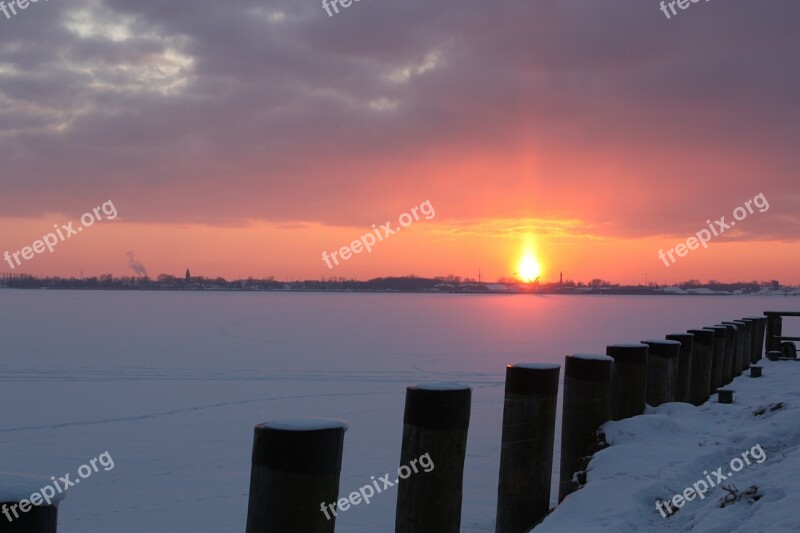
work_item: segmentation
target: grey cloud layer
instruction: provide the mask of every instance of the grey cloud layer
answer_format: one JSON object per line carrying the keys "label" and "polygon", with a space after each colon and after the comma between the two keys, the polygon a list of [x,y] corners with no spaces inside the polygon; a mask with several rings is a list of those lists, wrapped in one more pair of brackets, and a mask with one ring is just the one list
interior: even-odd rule
{"label": "grey cloud layer", "polygon": [[[764,190],[781,213],[781,201],[798,203],[796,141],[800,127],[797,101],[800,5],[790,1],[709,3],[666,23],[655,2],[566,0],[482,2],[442,2],[363,0],[331,20],[316,0],[254,1],[77,1],[41,3],[12,20],[0,20],[0,153],[2,160],[0,214],[29,215],[80,208],[96,195],[125,199],[128,220],[232,223],[249,218],[282,221],[303,220],[339,224],[376,220],[401,204],[438,194],[444,211],[455,217],[556,215],[579,218],[582,212],[563,212],[576,191],[641,190],[644,205],[609,205],[608,218],[590,220],[620,233],[651,234],[675,229],[674,207],[655,202],[670,191],[680,191],[686,227],[740,202],[739,196]],[[538,176],[444,175],[430,161],[482,152],[501,158],[523,148],[537,150]],[[454,189],[473,190],[480,186],[491,199],[536,190],[537,199],[517,212],[476,207]],[[764,234],[797,235],[797,219],[790,216],[784,228],[753,227]],[[343,210],[342,198],[360,199]]]}

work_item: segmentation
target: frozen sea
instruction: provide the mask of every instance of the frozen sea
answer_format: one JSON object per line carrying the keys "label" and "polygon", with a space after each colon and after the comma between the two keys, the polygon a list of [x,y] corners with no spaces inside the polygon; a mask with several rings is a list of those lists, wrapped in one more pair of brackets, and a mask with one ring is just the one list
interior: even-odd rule
{"label": "frozen sea", "polygon": [[[405,385],[432,381],[458,381],[474,387],[464,484],[462,531],[493,531],[502,411],[504,366],[510,362],[562,362],[565,353],[604,353],[606,344],[637,341],[773,310],[797,309],[800,299],[756,296],[595,296],[198,292],[22,291],[0,289],[0,470],[59,477],[108,450],[116,467],[98,472],[71,489],[59,510],[60,533],[243,532],[245,527],[253,425],[270,419],[303,416],[342,418],[348,422],[340,490],[344,495],[369,482],[370,477],[395,471],[399,463]],[[337,532],[393,531],[396,492],[386,492],[339,515]]]}

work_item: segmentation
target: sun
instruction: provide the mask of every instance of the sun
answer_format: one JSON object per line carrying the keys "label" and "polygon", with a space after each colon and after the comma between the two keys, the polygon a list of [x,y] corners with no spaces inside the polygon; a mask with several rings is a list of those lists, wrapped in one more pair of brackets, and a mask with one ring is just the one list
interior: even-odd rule
{"label": "sun", "polygon": [[526,255],[521,260],[518,266],[518,276],[524,281],[529,283],[535,280],[541,275],[541,268],[536,258],[532,255]]}

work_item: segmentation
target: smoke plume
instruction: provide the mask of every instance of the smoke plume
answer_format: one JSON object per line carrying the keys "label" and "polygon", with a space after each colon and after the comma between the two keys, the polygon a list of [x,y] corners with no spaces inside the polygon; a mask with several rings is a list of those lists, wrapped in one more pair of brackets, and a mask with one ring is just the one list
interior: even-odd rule
{"label": "smoke plume", "polygon": [[130,250],[125,254],[128,258],[128,264],[131,269],[138,275],[147,277],[147,271],[143,264],[139,262],[135,259],[134,255]]}

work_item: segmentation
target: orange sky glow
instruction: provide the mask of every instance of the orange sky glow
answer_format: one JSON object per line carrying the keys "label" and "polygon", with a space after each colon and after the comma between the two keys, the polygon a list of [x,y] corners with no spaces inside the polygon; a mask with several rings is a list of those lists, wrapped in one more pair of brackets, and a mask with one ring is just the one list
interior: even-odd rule
{"label": "orange sky glow", "polygon": [[[799,105],[800,70],[794,67],[800,46],[792,3],[714,5],[668,22],[654,6],[641,2],[515,2],[501,10],[486,2],[466,2],[458,8],[410,1],[376,3],[329,21],[319,6],[296,2],[238,9],[210,2],[203,17],[189,18],[155,4],[87,2],[77,20],[66,4],[51,3],[37,14],[35,37],[22,18],[3,27],[0,67],[0,254],[20,252],[53,229],[112,199],[119,214],[18,265],[0,260],[0,273],[70,276],[132,275],[126,254],[131,251],[150,275],[191,273],[208,277],[300,279],[451,275],[489,280],[515,276],[525,255],[535,256],[542,281],[603,279],[616,283],[777,280],[800,285]],[[340,250],[366,233],[429,200],[436,216],[418,220],[389,238],[329,269],[321,254]],[[755,210],[707,244],[678,256],[668,267],[660,257],[722,217],[732,222],[735,210],[762,194],[769,209]],[[373,17],[393,21],[392,30],[374,24]],[[226,24],[203,23],[221,16]]]}

